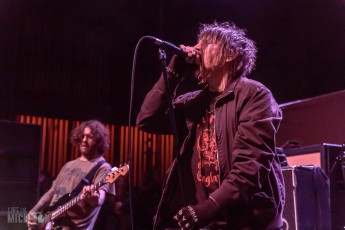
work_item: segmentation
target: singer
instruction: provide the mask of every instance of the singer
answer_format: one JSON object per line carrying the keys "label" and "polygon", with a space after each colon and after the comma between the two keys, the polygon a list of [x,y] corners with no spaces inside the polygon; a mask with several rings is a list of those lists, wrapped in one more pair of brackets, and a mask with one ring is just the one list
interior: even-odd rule
{"label": "singer", "polygon": [[[179,141],[178,157],[168,171],[161,198],[154,221],[154,229],[166,229],[175,227],[182,229],[232,229],[236,230],[267,229],[282,229],[282,213],[285,200],[284,183],[280,164],[275,149],[275,136],[282,118],[282,113],[270,90],[257,81],[247,78],[255,66],[257,49],[255,43],[247,37],[245,30],[239,28],[233,23],[219,23],[201,25],[197,44],[193,47],[180,45],[181,51],[186,55],[175,55],[170,61],[168,69],[171,92],[177,92],[176,88],[184,82],[181,77],[189,77],[184,74],[194,67],[193,73],[205,87],[201,90],[176,95],[172,101],[177,125]],[[137,118],[137,125],[141,130],[161,134],[172,133],[167,110],[167,98],[162,75],[145,98]],[[193,65],[185,61],[186,57],[194,61]]]}

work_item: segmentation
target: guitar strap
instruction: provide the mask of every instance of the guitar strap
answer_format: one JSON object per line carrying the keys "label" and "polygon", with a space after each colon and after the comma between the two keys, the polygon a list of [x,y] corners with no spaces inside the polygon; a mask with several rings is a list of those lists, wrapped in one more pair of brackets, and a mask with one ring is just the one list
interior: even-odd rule
{"label": "guitar strap", "polygon": [[105,160],[101,160],[103,161],[99,161],[88,173],[79,183],[70,194],[74,197],[79,194],[82,189],[85,185],[89,185],[93,178],[96,172],[100,167],[102,165],[105,163]]}

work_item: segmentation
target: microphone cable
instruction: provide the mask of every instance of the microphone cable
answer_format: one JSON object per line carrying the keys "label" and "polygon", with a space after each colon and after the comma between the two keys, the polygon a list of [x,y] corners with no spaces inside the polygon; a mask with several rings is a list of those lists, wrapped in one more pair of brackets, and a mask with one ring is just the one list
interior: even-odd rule
{"label": "microphone cable", "polygon": [[128,175],[128,186],[130,211],[130,215],[131,229],[134,230],[133,211],[132,195],[131,182],[131,169],[134,169],[133,168],[130,164],[132,159],[132,126],[131,128],[132,124],[131,122],[133,105],[134,91],[135,70],[137,59],[138,48],[144,39],[149,39],[152,37],[150,36],[144,36],[140,38],[135,47],[133,58],[132,69],[131,75],[130,92],[129,110],[128,123],[128,149],[128,164],[130,165]]}

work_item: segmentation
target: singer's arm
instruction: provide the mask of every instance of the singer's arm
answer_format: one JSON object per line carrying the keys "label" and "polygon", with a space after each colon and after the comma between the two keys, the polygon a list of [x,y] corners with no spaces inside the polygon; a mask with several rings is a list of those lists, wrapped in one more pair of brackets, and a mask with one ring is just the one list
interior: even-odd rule
{"label": "singer's arm", "polygon": [[[141,107],[140,113],[138,114],[136,122],[138,127],[142,130],[152,133],[163,134],[171,134],[171,124],[169,115],[168,110],[168,104],[166,91],[164,81],[164,77],[162,73],[160,77],[151,90],[147,94]],[[168,77],[171,95],[175,90],[175,89],[180,81],[181,80],[172,76],[168,73]],[[169,63],[169,68],[175,72],[175,61],[177,57],[175,55]]]}

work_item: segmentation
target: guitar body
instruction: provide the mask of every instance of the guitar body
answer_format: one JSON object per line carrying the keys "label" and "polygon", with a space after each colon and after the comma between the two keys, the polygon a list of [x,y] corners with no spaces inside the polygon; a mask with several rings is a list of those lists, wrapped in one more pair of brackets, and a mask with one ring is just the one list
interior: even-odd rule
{"label": "guitar body", "polygon": [[45,224],[40,230],[60,230],[63,228],[59,226],[54,226],[56,225],[55,222],[49,222]]}
{"label": "guitar body", "polygon": [[54,205],[46,207],[42,210],[43,216],[39,222],[44,223],[44,226],[41,227],[40,230],[59,230],[62,228],[58,225],[61,223],[61,219],[63,219],[63,216],[60,217],[55,219],[52,222],[51,217],[51,212],[58,209],[67,203],[73,198],[72,194],[68,193],[61,197]]}
{"label": "guitar body", "polygon": [[[42,214],[38,214],[37,225],[36,227],[30,228],[29,226],[29,230],[60,230],[63,229],[59,226],[60,222],[61,219],[60,218],[56,220],[52,221],[49,221],[49,213],[45,214],[47,215],[42,216]],[[62,218],[64,217],[60,217]]]}

